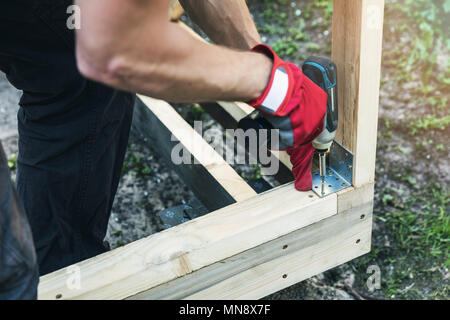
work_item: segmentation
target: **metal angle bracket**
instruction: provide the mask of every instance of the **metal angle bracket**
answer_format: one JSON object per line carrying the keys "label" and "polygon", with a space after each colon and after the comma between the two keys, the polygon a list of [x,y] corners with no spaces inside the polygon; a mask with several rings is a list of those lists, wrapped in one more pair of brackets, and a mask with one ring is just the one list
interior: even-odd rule
{"label": "metal angle bracket", "polygon": [[353,164],[354,158],[353,154],[337,142],[335,141],[330,149],[327,159],[328,161],[324,187],[322,187],[322,180],[319,171],[313,172],[313,185],[312,190],[321,198],[352,186],[353,180]]}

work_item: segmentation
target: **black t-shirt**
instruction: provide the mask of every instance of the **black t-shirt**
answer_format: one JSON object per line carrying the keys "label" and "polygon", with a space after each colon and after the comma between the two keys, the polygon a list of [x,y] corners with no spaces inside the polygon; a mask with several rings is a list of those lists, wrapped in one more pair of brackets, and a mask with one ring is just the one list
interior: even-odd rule
{"label": "black t-shirt", "polygon": [[18,89],[23,91],[23,95],[20,101],[20,106],[27,109],[28,116],[34,119],[41,119],[53,114],[72,111],[73,105],[83,103],[83,99],[100,103],[110,100],[114,94],[115,90],[97,83],[93,83],[82,77],[77,68],[75,54],[75,32],[66,26],[70,16],[67,12],[67,8],[73,4],[73,0],[0,0],[0,70],[5,73],[10,83]]}

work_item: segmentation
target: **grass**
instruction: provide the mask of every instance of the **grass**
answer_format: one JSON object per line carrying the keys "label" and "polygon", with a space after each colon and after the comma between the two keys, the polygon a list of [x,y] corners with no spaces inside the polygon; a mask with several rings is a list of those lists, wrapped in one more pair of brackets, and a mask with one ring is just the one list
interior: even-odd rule
{"label": "grass", "polygon": [[152,173],[152,169],[146,165],[144,159],[141,157],[137,155],[130,152],[127,152],[125,162],[124,160],[122,171],[122,175],[127,174],[125,173],[131,172],[131,174],[137,178],[139,178],[143,176],[149,175]]}
{"label": "grass", "polygon": [[190,108],[187,117],[188,115],[188,121],[192,122],[193,123],[195,121],[203,121],[205,118],[205,112],[203,108],[198,104],[192,104]]}
{"label": "grass", "polygon": [[439,118],[434,114],[429,115],[424,116],[426,117],[421,117],[409,123],[410,135],[416,135],[422,133],[426,130],[438,130],[443,131],[449,126],[450,122],[450,115]]}
{"label": "grass", "polygon": [[412,106],[412,115],[405,118],[404,124],[410,127],[411,134],[422,133],[427,130],[434,129],[445,130],[449,123],[449,111],[448,104],[450,93],[448,87],[450,83],[450,41],[448,35],[446,23],[450,12],[450,0],[404,0],[398,1],[388,0],[386,8],[385,39],[385,48],[383,56],[385,74],[390,80],[382,83],[382,87],[389,88],[396,87],[401,88],[411,83],[416,84],[407,88],[408,99],[415,102]]}
{"label": "grass", "polygon": [[260,166],[256,164],[254,165],[253,166],[253,170],[249,173],[242,172],[241,174],[242,178],[247,179],[245,180],[254,181],[260,179],[261,179],[262,175]]}
{"label": "grass", "polygon": [[[261,2],[263,7],[260,19],[257,19],[257,26],[261,34],[270,37],[268,42],[279,55],[284,58],[293,60],[302,60],[311,55],[318,53],[322,47],[311,41],[311,38],[309,34],[311,26],[318,32],[323,32],[331,26],[332,5],[331,0],[323,0],[305,3],[301,1],[284,1],[280,0],[276,1],[269,0],[265,0]],[[331,42],[329,40],[320,53],[325,54],[331,54]]]}

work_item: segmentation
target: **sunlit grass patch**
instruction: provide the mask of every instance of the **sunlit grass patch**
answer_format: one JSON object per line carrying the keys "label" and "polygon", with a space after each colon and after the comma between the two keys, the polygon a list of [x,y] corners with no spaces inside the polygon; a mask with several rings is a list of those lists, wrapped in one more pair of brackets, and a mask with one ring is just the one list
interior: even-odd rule
{"label": "sunlit grass patch", "polygon": [[435,114],[431,114],[424,117],[421,117],[409,123],[410,135],[415,135],[427,130],[439,130],[443,131],[447,128],[450,123],[450,115],[438,118]]}

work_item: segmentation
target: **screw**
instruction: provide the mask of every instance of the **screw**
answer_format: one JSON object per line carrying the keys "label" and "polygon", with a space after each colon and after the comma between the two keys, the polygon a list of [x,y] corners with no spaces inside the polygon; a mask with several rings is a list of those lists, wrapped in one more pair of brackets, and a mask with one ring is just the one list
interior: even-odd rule
{"label": "screw", "polygon": [[282,277],[285,279],[286,277],[287,279],[287,274],[284,274]]}
{"label": "screw", "polygon": [[284,245],[283,247],[283,251],[284,250],[288,248],[288,245]]}

